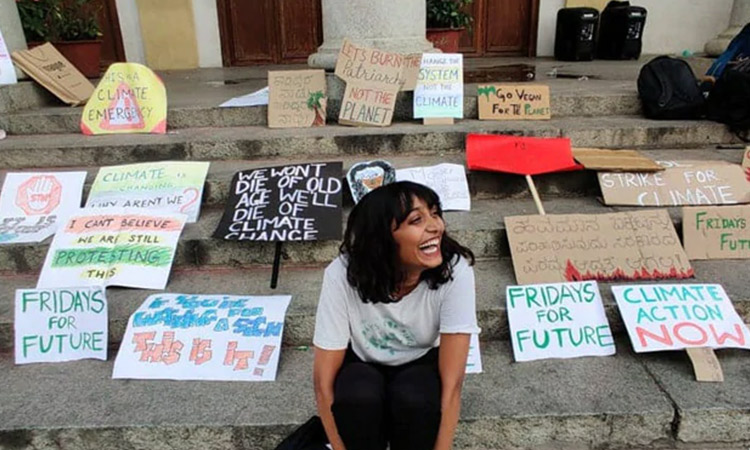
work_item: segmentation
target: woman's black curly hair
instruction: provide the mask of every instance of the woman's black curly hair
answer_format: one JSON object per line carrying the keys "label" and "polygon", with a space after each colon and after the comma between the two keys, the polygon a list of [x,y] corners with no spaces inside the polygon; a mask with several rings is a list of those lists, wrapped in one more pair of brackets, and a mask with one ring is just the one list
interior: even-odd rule
{"label": "woman's black curly hair", "polygon": [[[401,225],[412,210],[414,197],[422,200],[430,209],[437,208],[437,213],[442,219],[442,211],[438,195],[431,188],[412,182],[404,181],[389,184],[376,189],[364,196],[354,208],[349,216],[340,252],[347,260],[347,280],[358,292],[364,303],[388,303],[396,301],[392,297],[405,275],[399,265],[398,246],[393,236],[393,229]],[[474,264],[474,256],[471,250],[461,245],[444,233],[441,244],[442,262],[440,266],[422,272],[420,280],[426,280],[430,289],[435,289],[442,284],[452,279],[452,272],[459,255],[467,259],[470,264]]]}

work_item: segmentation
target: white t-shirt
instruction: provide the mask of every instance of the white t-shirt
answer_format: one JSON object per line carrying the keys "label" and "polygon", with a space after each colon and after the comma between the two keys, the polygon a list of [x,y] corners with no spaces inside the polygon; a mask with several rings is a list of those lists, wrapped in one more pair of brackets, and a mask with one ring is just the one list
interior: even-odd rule
{"label": "white t-shirt", "polygon": [[476,320],[475,301],[475,283],[473,269],[464,258],[460,258],[453,269],[453,279],[432,290],[424,280],[410,293],[396,303],[364,303],[356,290],[348,283],[346,275],[346,260],[340,256],[326,268],[317,312],[314,339],[314,346],[327,350],[344,350],[351,341],[353,352],[363,360],[393,366],[401,365],[417,359],[426,354],[432,348],[440,345],[440,333],[480,333]]}

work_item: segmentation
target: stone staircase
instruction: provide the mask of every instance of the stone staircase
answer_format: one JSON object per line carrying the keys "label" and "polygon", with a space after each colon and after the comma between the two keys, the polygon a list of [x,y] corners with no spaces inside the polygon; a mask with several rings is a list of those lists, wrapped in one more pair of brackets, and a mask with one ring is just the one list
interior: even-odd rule
{"label": "stone staircase", "polygon": [[[170,103],[169,134],[87,137],[77,133],[80,110],[62,107],[29,83],[0,88],[0,126],[12,134],[0,143],[0,169],[84,169],[89,172],[84,197],[100,165],[176,159],[211,161],[200,220],[185,227],[166,292],[221,294],[291,293],[277,382],[268,383],[111,380],[113,361],[130,315],[152,291],[108,288],[110,360],[18,366],[13,365],[13,305],[15,288],[33,287],[49,244],[0,246],[0,449],[124,450],[173,448],[183,450],[271,449],[292,429],[315,412],[311,375],[314,317],[324,266],[337,255],[338,242],[286,243],[278,289],[269,289],[273,244],[226,242],[211,238],[226,199],[232,174],[237,170],[312,160],[342,160],[346,168],[359,161],[383,157],[399,168],[448,162],[463,163],[465,134],[471,132],[570,137],[576,147],[638,148],[657,160],[718,159],[740,163],[741,150],[716,150],[716,144],[736,142],[734,136],[718,123],[693,121],[655,122],[641,118],[633,81],[550,79],[554,118],[545,122],[483,122],[465,119],[452,126],[425,126],[403,121],[409,114],[408,99],[403,99],[398,115],[403,119],[384,129],[342,127],[333,124],[321,129],[272,130],[265,127],[265,109],[218,109],[203,83],[194,84],[195,105],[180,97]],[[634,355],[606,282],[600,285],[608,318],[616,336],[617,356],[513,363],[504,296],[505,285],[515,284],[503,216],[536,213],[522,177],[471,171],[472,212],[446,212],[448,231],[476,252],[477,306],[482,335],[483,374],[466,376],[462,414],[455,446],[461,449],[747,448],[750,438],[750,361],[746,352],[718,350],[727,382],[719,384],[696,383],[685,352]],[[548,213],[599,213],[632,209],[602,206],[595,174],[584,171],[535,177]],[[750,318],[750,293],[746,261],[695,261],[696,282],[722,282],[746,323]],[[476,97],[466,97],[467,117],[475,116]],[[669,212],[679,231],[681,212],[672,207]],[[345,198],[345,216],[351,208],[351,198]]]}

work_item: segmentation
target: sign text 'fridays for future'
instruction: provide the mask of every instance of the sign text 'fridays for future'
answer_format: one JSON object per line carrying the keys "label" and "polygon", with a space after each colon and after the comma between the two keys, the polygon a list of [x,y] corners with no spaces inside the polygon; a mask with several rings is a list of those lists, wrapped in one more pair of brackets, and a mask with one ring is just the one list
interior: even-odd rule
{"label": "sign text 'fridays for future'", "polygon": [[685,251],[690,259],[743,259],[750,258],[750,205],[740,206],[688,207],[683,208],[683,235]]}

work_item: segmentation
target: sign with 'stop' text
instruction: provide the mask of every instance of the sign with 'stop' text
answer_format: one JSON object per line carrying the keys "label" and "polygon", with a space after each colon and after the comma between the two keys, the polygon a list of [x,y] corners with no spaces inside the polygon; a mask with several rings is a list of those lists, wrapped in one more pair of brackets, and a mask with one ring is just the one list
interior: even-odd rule
{"label": "sign with 'stop' text", "polygon": [[181,214],[168,214],[156,212],[122,208],[117,210],[83,209],[70,216],[57,232],[48,251],[36,288],[63,287],[72,284],[83,286],[101,285],[106,286],[114,285],[150,289],[165,289],[178,242],[187,217]]}
{"label": "sign with 'stop' text", "polygon": [[550,97],[549,87],[544,85],[522,84],[498,84],[496,85],[479,85],[477,91],[479,116],[479,120],[547,120],[551,118]]}
{"label": "sign with 'stop' text", "polygon": [[149,297],[131,317],[114,365],[113,378],[193,380],[271,381],[275,379],[279,360],[285,315],[292,296],[250,296],[157,294]]}
{"label": "sign with 'stop' text", "polygon": [[318,163],[306,163],[249,170],[236,173],[232,180],[230,196],[222,218],[213,237],[228,240],[275,241],[305,241],[341,239],[342,162],[322,162]]}
{"label": "sign with 'stop' text", "polygon": [[463,97],[464,93],[463,76],[463,54],[436,54],[426,53],[423,54],[414,94],[413,105],[415,118],[463,118]]}
{"label": "sign with 'stop' text", "polygon": [[612,290],[635,352],[646,352],[692,348],[739,348],[750,349],[750,332],[739,316],[722,286],[717,284],[659,284],[655,285],[612,286]]}
{"label": "sign with 'stop' text", "polygon": [[189,224],[198,220],[205,181],[210,162],[166,161],[104,167],[100,169],[89,193],[86,208],[133,208],[187,214]]}
{"label": "sign with 'stop' text", "polygon": [[672,222],[666,210],[642,211],[589,215],[584,214],[516,216],[504,218],[506,225],[516,279],[519,284],[527,284],[590,280],[606,281],[619,280],[640,280],[693,277],[694,272],[682,247]]}
{"label": "sign with 'stop' text", "polygon": [[148,67],[135,63],[115,63],[110,66],[100,81],[96,89],[85,106],[81,120],[81,131],[87,135],[135,133],[144,133],[165,134],[167,125],[167,96],[165,87],[161,79]]}
{"label": "sign with 'stop' text", "polygon": [[745,205],[741,206],[699,207],[683,207],[683,236],[685,251],[690,259],[745,259],[750,258],[750,206]]}
{"label": "sign with 'stop' text", "polygon": [[52,289],[16,289],[14,326],[15,330],[15,364],[43,362],[59,362],[90,358],[107,360],[108,325],[107,304],[104,287],[76,287]]}
{"label": "sign with 'stop' text", "polygon": [[506,302],[515,361],[528,361],[549,358],[570,358],[584,356],[602,356],[615,354],[615,347],[612,335],[605,313],[597,283],[593,281],[547,284],[520,286],[506,286]]}
{"label": "sign with 'stop' text", "polygon": [[658,163],[665,167],[665,171],[649,173],[628,172],[624,173],[599,172],[598,177],[605,204],[610,205],[656,206],[708,205],[750,203],[750,182],[746,179],[743,169],[738,165],[720,161],[663,161]]}
{"label": "sign with 'stop' text", "polygon": [[326,123],[326,108],[327,102],[325,70],[268,71],[269,94],[268,123],[270,128],[284,128],[322,126]]}

